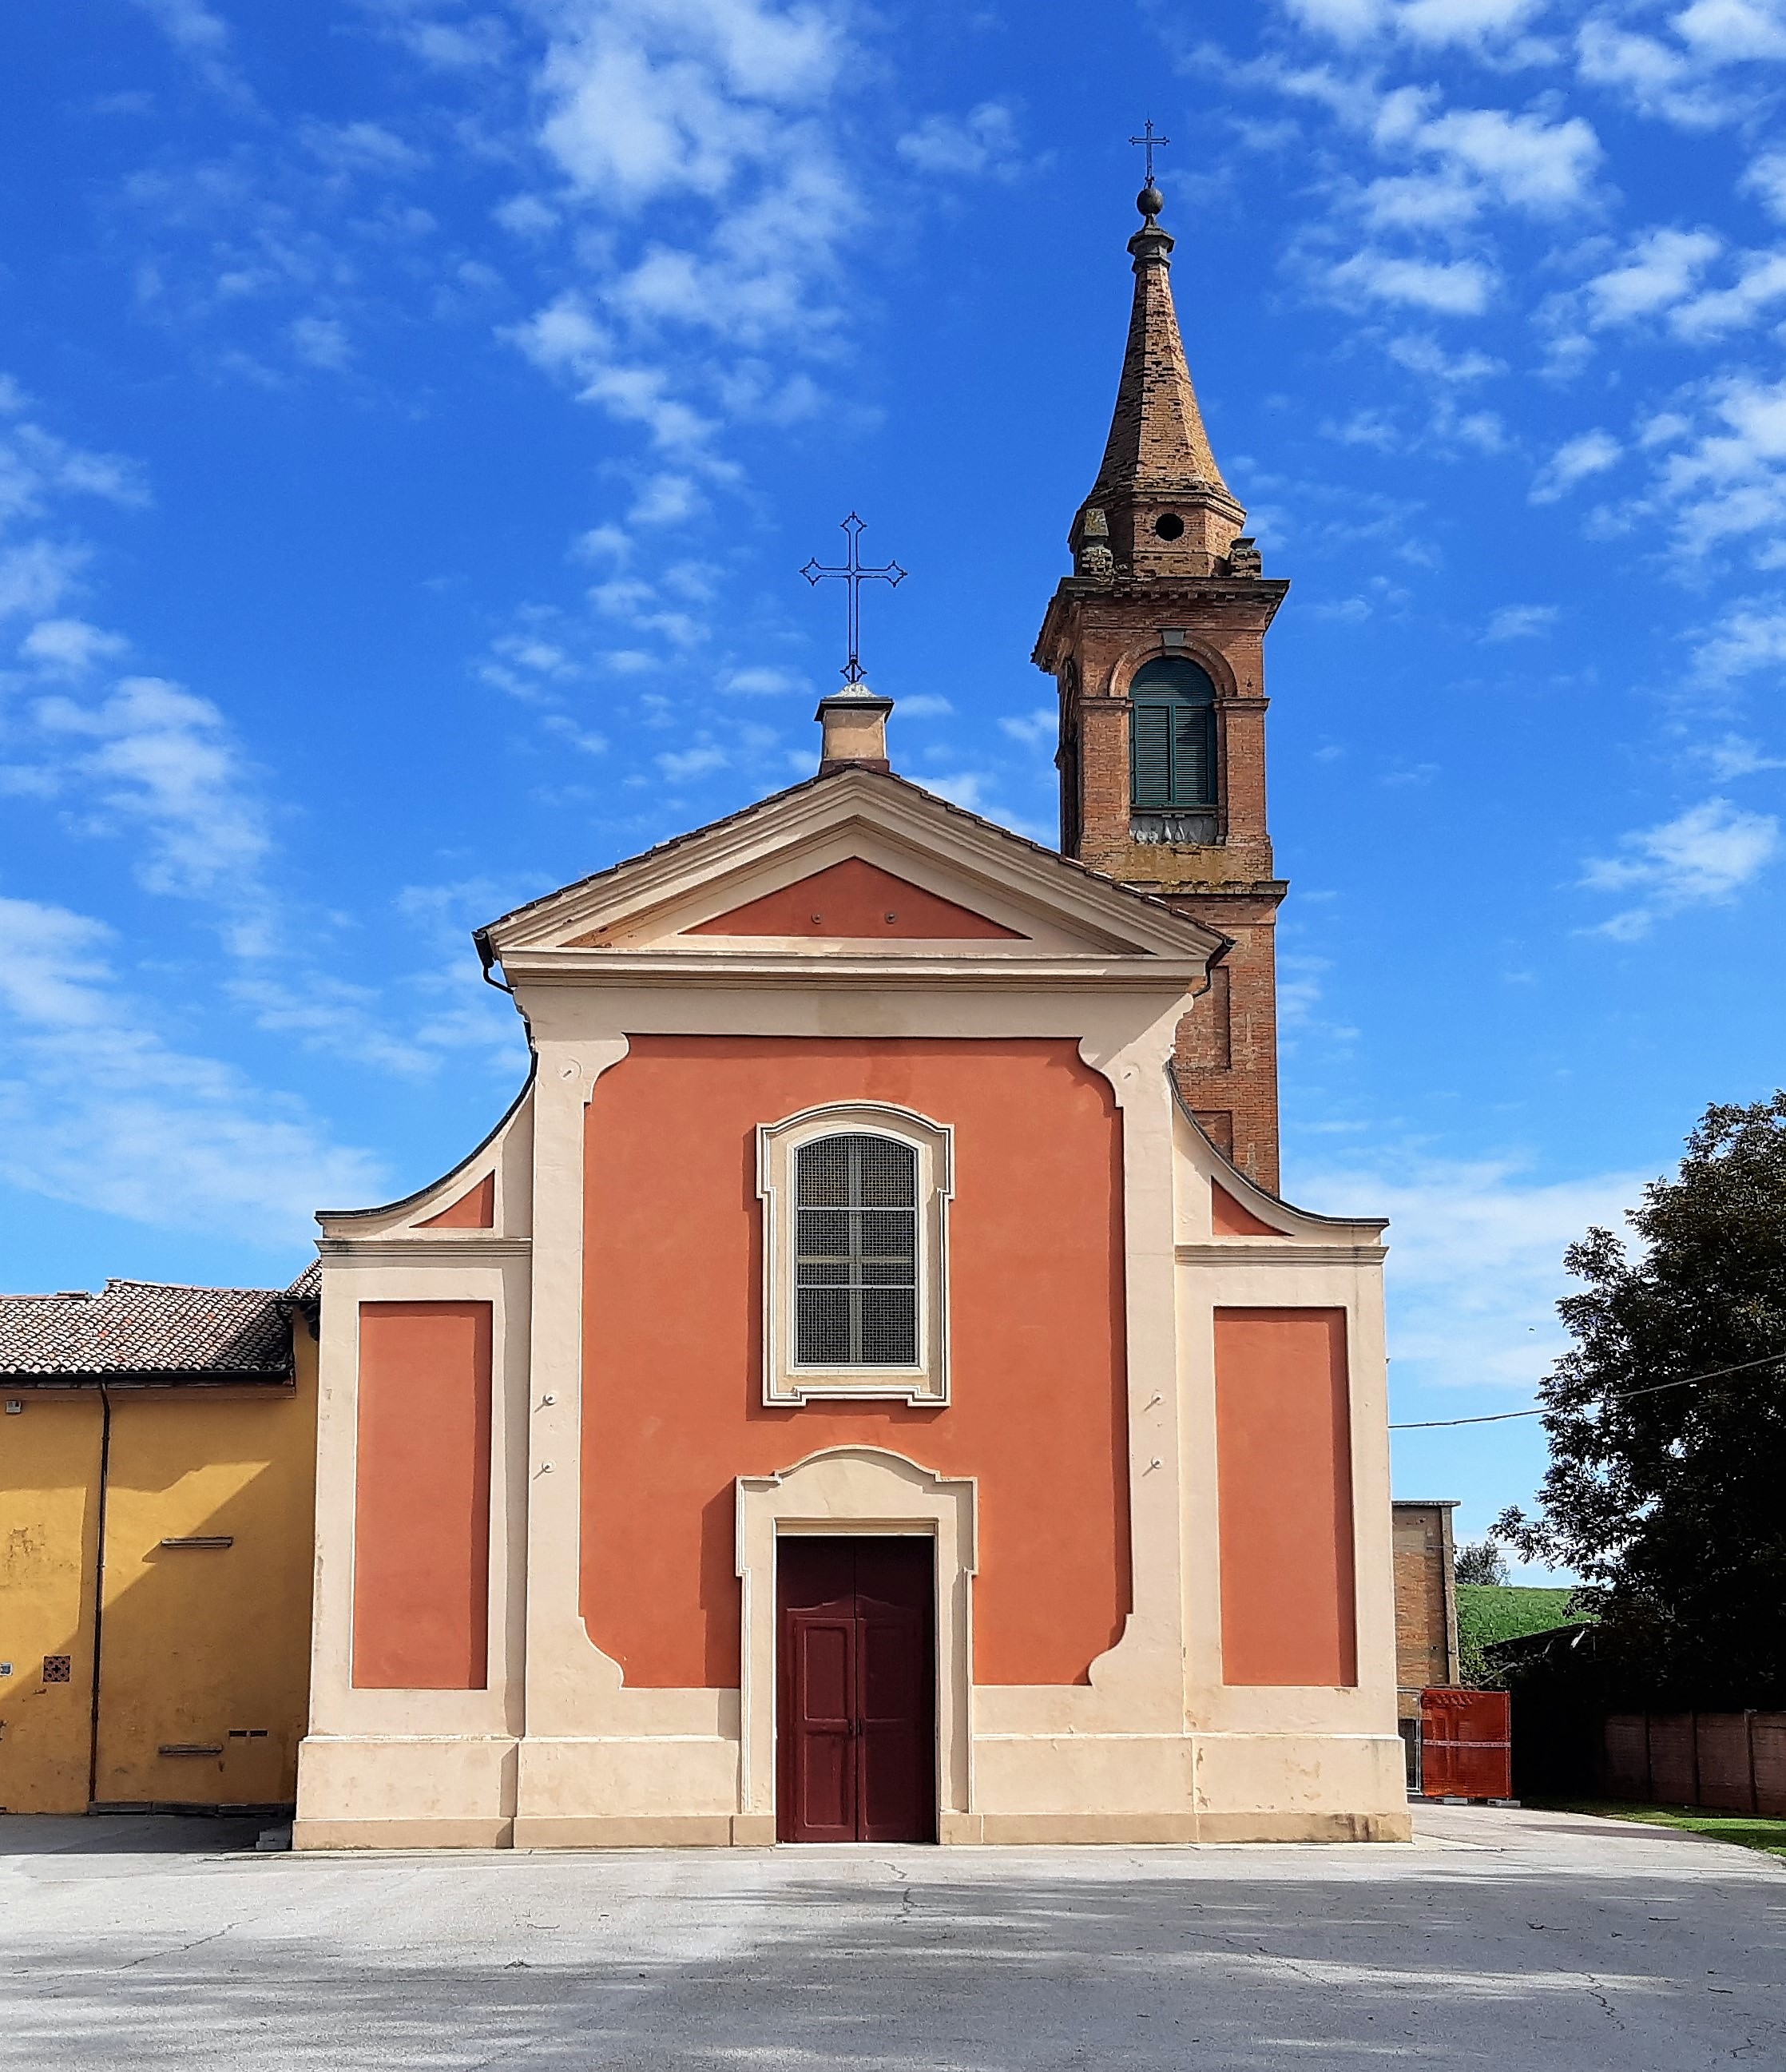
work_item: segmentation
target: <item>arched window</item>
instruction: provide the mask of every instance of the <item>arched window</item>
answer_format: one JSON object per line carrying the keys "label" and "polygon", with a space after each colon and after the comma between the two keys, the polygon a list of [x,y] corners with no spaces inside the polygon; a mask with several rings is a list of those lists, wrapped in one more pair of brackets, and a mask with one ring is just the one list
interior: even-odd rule
{"label": "arched window", "polygon": [[1217,839],[1219,800],[1214,685],[1203,669],[1186,656],[1156,656],[1138,670],[1130,684],[1131,837],[1140,841],[1209,842]]}
{"label": "arched window", "polygon": [[952,1129],[906,1108],[872,1101],[841,1101],[806,1110],[758,1127],[758,1191],[763,1202],[764,1403],[797,1404],[816,1397],[876,1396],[937,1404],[948,1401],[948,1205],[953,1190]]}
{"label": "arched window", "polygon": [[818,1137],[800,1145],[795,1153],[795,1365],[811,1368],[911,1367],[917,1363],[919,1336],[917,1153],[911,1145],[882,1135],[851,1133]]}

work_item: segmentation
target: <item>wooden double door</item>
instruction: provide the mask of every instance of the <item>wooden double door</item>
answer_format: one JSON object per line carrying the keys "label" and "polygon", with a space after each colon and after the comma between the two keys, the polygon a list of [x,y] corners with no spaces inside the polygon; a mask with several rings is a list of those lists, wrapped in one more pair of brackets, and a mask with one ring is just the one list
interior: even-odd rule
{"label": "wooden double door", "polygon": [[936,1832],[933,1543],[927,1537],[823,1537],[789,1535],[777,1540],[778,1684],[777,1700],[778,1836],[787,1842],[935,1841]]}

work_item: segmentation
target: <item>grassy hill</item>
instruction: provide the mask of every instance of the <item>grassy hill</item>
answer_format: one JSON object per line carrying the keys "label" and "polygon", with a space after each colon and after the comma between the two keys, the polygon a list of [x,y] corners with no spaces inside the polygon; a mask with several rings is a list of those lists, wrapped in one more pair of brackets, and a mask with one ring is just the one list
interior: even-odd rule
{"label": "grassy hill", "polygon": [[1465,1684],[1482,1684],[1491,1680],[1480,1653],[1488,1644],[1582,1622],[1582,1614],[1571,1612],[1571,1588],[1459,1584],[1456,1587],[1461,1674]]}

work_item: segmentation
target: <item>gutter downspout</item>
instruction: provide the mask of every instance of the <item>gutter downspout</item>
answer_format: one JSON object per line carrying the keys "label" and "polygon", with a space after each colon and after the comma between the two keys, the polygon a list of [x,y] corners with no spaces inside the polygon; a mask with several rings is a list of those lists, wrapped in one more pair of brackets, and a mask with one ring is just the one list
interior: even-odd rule
{"label": "gutter downspout", "polygon": [[96,1557],[93,1605],[88,1769],[88,1811],[97,1802],[101,1708],[101,1679],[102,1626],[104,1613],[112,1405],[108,1386],[101,1382],[101,1420],[97,1514]]}
{"label": "gutter downspout", "polygon": [[492,977],[492,973],[499,963],[487,928],[479,928],[473,931],[472,939],[480,961],[484,981],[496,989],[503,990],[513,997],[514,989],[504,978]]}

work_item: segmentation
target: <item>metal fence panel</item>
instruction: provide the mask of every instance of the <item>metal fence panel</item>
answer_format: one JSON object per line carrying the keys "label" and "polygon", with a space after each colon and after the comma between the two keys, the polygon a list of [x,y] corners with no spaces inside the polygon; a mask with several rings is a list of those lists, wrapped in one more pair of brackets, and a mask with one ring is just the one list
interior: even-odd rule
{"label": "metal fence panel", "polygon": [[1432,1688],[1422,1692],[1422,1765],[1423,1791],[1429,1797],[1452,1795],[1475,1799],[1505,1799],[1512,1796],[1510,1701],[1507,1692]]}

